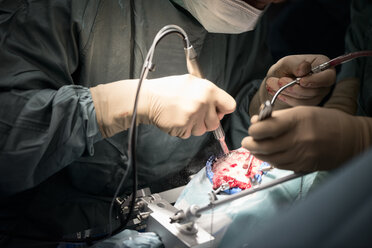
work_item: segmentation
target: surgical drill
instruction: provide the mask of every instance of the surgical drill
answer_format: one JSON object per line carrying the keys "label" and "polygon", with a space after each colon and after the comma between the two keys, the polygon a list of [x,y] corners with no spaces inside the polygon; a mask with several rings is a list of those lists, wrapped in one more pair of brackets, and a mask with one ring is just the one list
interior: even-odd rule
{"label": "surgical drill", "polygon": [[[187,65],[188,72],[192,75],[197,76],[195,77],[203,78],[203,76],[200,70],[200,68],[197,61],[197,54],[195,50],[191,44],[189,44],[189,46],[185,49]],[[214,137],[218,140],[222,150],[224,154],[225,155],[229,153],[229,150],[226,144],[225,140],[225,136],[224,129],[223,131],[221,124],[217,129],[213,131]]]}

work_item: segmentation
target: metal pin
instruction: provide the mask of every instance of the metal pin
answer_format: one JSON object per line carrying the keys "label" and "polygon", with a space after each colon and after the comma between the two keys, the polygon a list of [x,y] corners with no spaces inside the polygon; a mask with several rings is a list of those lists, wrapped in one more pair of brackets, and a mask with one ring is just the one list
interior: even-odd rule
{"label": "metal pin", "polygon": [[248,174],[249,172],[249,170],[251,166],[253,158],[253,156],[251,153],[249,156],[248,166],[246,170],[246,173],[244,174]]}
{"label": "metal pin", "polygon": [[225,139],[225,135],[224,130],[223,130],[221,125],[219,125],[219,127],[215,130],[213,132],[215,138],[219,141],[221,149],[222,149],[224,155],[225,155],[229,154],[229,150],[226,144]]}
{"label": "metal pin", "polygon": [[220,187],[215,190],[214,191],[215,194],[217,194],[221,192],[222,191],[224,191],[230,189],[230,187],[229,183],[233,181],[231,180],[227,182],[223,182],[220,186]]}

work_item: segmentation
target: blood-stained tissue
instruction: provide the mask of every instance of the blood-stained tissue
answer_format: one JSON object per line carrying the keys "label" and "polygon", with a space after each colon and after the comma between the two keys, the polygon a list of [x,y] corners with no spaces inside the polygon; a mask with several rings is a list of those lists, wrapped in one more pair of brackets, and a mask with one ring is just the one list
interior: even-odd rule
{"label": "blood-stained tissue", "polygon": [[263,166],[266,167],[270,165],[258,159],[251,155],[247,149],[241,147],[241,148],[232,151],[227,155],[215,160],[214,161],[212,166],[213,178],[212,180],[214,189],[218,189],[222,184],[227,182],[231,188],[237,187],[241,189],[246,189],[252,187],[252,182],[256,180],[261,180],[261,177],[264,172],[261,170]]}

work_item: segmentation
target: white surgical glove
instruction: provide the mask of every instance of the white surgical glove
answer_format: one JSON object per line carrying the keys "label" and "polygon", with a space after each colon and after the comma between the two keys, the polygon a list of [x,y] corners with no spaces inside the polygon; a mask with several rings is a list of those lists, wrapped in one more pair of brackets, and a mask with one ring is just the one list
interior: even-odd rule
{"label": "white surgical glove", "polygon": [[[199,136],[208,131],[214,130],[219,126],[219,122],[225,114],[228,114],[234,111],[236,104],[235,100],[231,96],[208,80],[203,79],[187,74],[186,75],[174,76],[148,80],[144,80],[141,88],[137,112],[138,116],[138,123],[149,124],[155,125],[165,132],[173,136],[177,136],[183,138],[187,138],[191,135]],[[96,116],[99,127],[103,137],[110,137],[119,132],[129,128],[132,115],[136,89],[138,84],[138,80],[123,80],[90,88],[96,112]]]}

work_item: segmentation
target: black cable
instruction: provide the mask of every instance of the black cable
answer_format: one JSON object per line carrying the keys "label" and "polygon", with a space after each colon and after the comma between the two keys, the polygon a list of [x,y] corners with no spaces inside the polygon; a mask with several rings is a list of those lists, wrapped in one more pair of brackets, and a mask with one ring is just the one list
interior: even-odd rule
{"label": "black cable", "polygon": [[[120,182],[115,193],[110,205],[109,212],[109,231],[108,236],[110,237],[112,234],[112,216],[113,206],[117,196],[131,167],[131,158],[134,158],[130,154],[129,148],[131,143],[131,133],[129,133],[128,152],[128,165],[127,169]],[[130,78],[134,78],[134,37],[135,33],[134,18],[134,0],[130,0],[131,16],[131,30],[130,49],[131,53],[130,62]],[[125,229],[125,227],[129,221],[129,219],[132,214],[134,206],[135,200],[135,193],[137,190],[137,171],[133,169],[132,173],[133,185],[132,195],[133,195],[132,201],[130,206],[130,210],[124,222],[114,231],[114,235],[120,232]],[[135,163],[132,167],[136,167]],[[136,109],[136,105],[134,108]],[[132,127],[132,122],[131,125]]]}
{"label": "black cable", "polygon": [[[177,33],[179,35],[183,38],[184,46],[186,48],[190,47],[190,44],[186,34],[182,29],[177,26],[173,25],[167,25],[160,30],[155,37],[153,42],[149,50],[143,65],[140,76],[139,82],[137,88],[133,110],[133,116],[131,121],[131,125],[129,130],[128,153],[128,169],[132,167],[133,182],[132,191],[132,197],[130,206],[129,211],[125,220],[123,224],[112,233],[112,236],[124,230],[133,212],[136,200],[137,184],[138,178],[137,174],[136,153],[136,145],[138,133],[137,124],[136,126],[137,118],[137,107],[139,99],[139,95],[141,87],[143,82],[147,77],[148,72],[152,70],[153,66],[152,61],[155,50],[155,48],[160,41],[166,36],[173,33]],[[109,217],[109,236],[111,236],[112,225],[111,220],[113,205],[118,194],[121,188],[125,178],[125,176],[123,176],[114,195],[113,199],[110,206]]]}
{"label": "black cable", "polygon": [[[152,61],[156,46],[163,38],[169,34],[173,33],[177,33],[182,37],[184,42],[184,46],[187,48],[189,44],[186,33],[181,29],[180,31],[177,26],[169,25],[164,27],[157,33],[145,59],[143,67],[141,71],[139,82],[137,88],[134,105],[133,112],[133,116],[131,121],[131,125],[129,131],[128,152],[129,164],[128,168],[132,167],[133,182],[132,189],[132,197],[130,206],[129,211],[125,220],[123,224],[117,229],[112,234],[112,236],[124,230],[133,212],[135,204],[138,180],[137,172],[136,155],[136,145],[138,133],[137,124],[136,126],[137,118],[137,107],[139,99],[139,95],[141,87],[143,82],[147,77],[148,72],[152,69],[153,66]],[[109,217],[109,236],[111,236],[112,225],[111,220],[113,205],[118,194],[121,188],[125,178],[125,176],[123,176],[115,193],[112,201],[110,206]]]}

